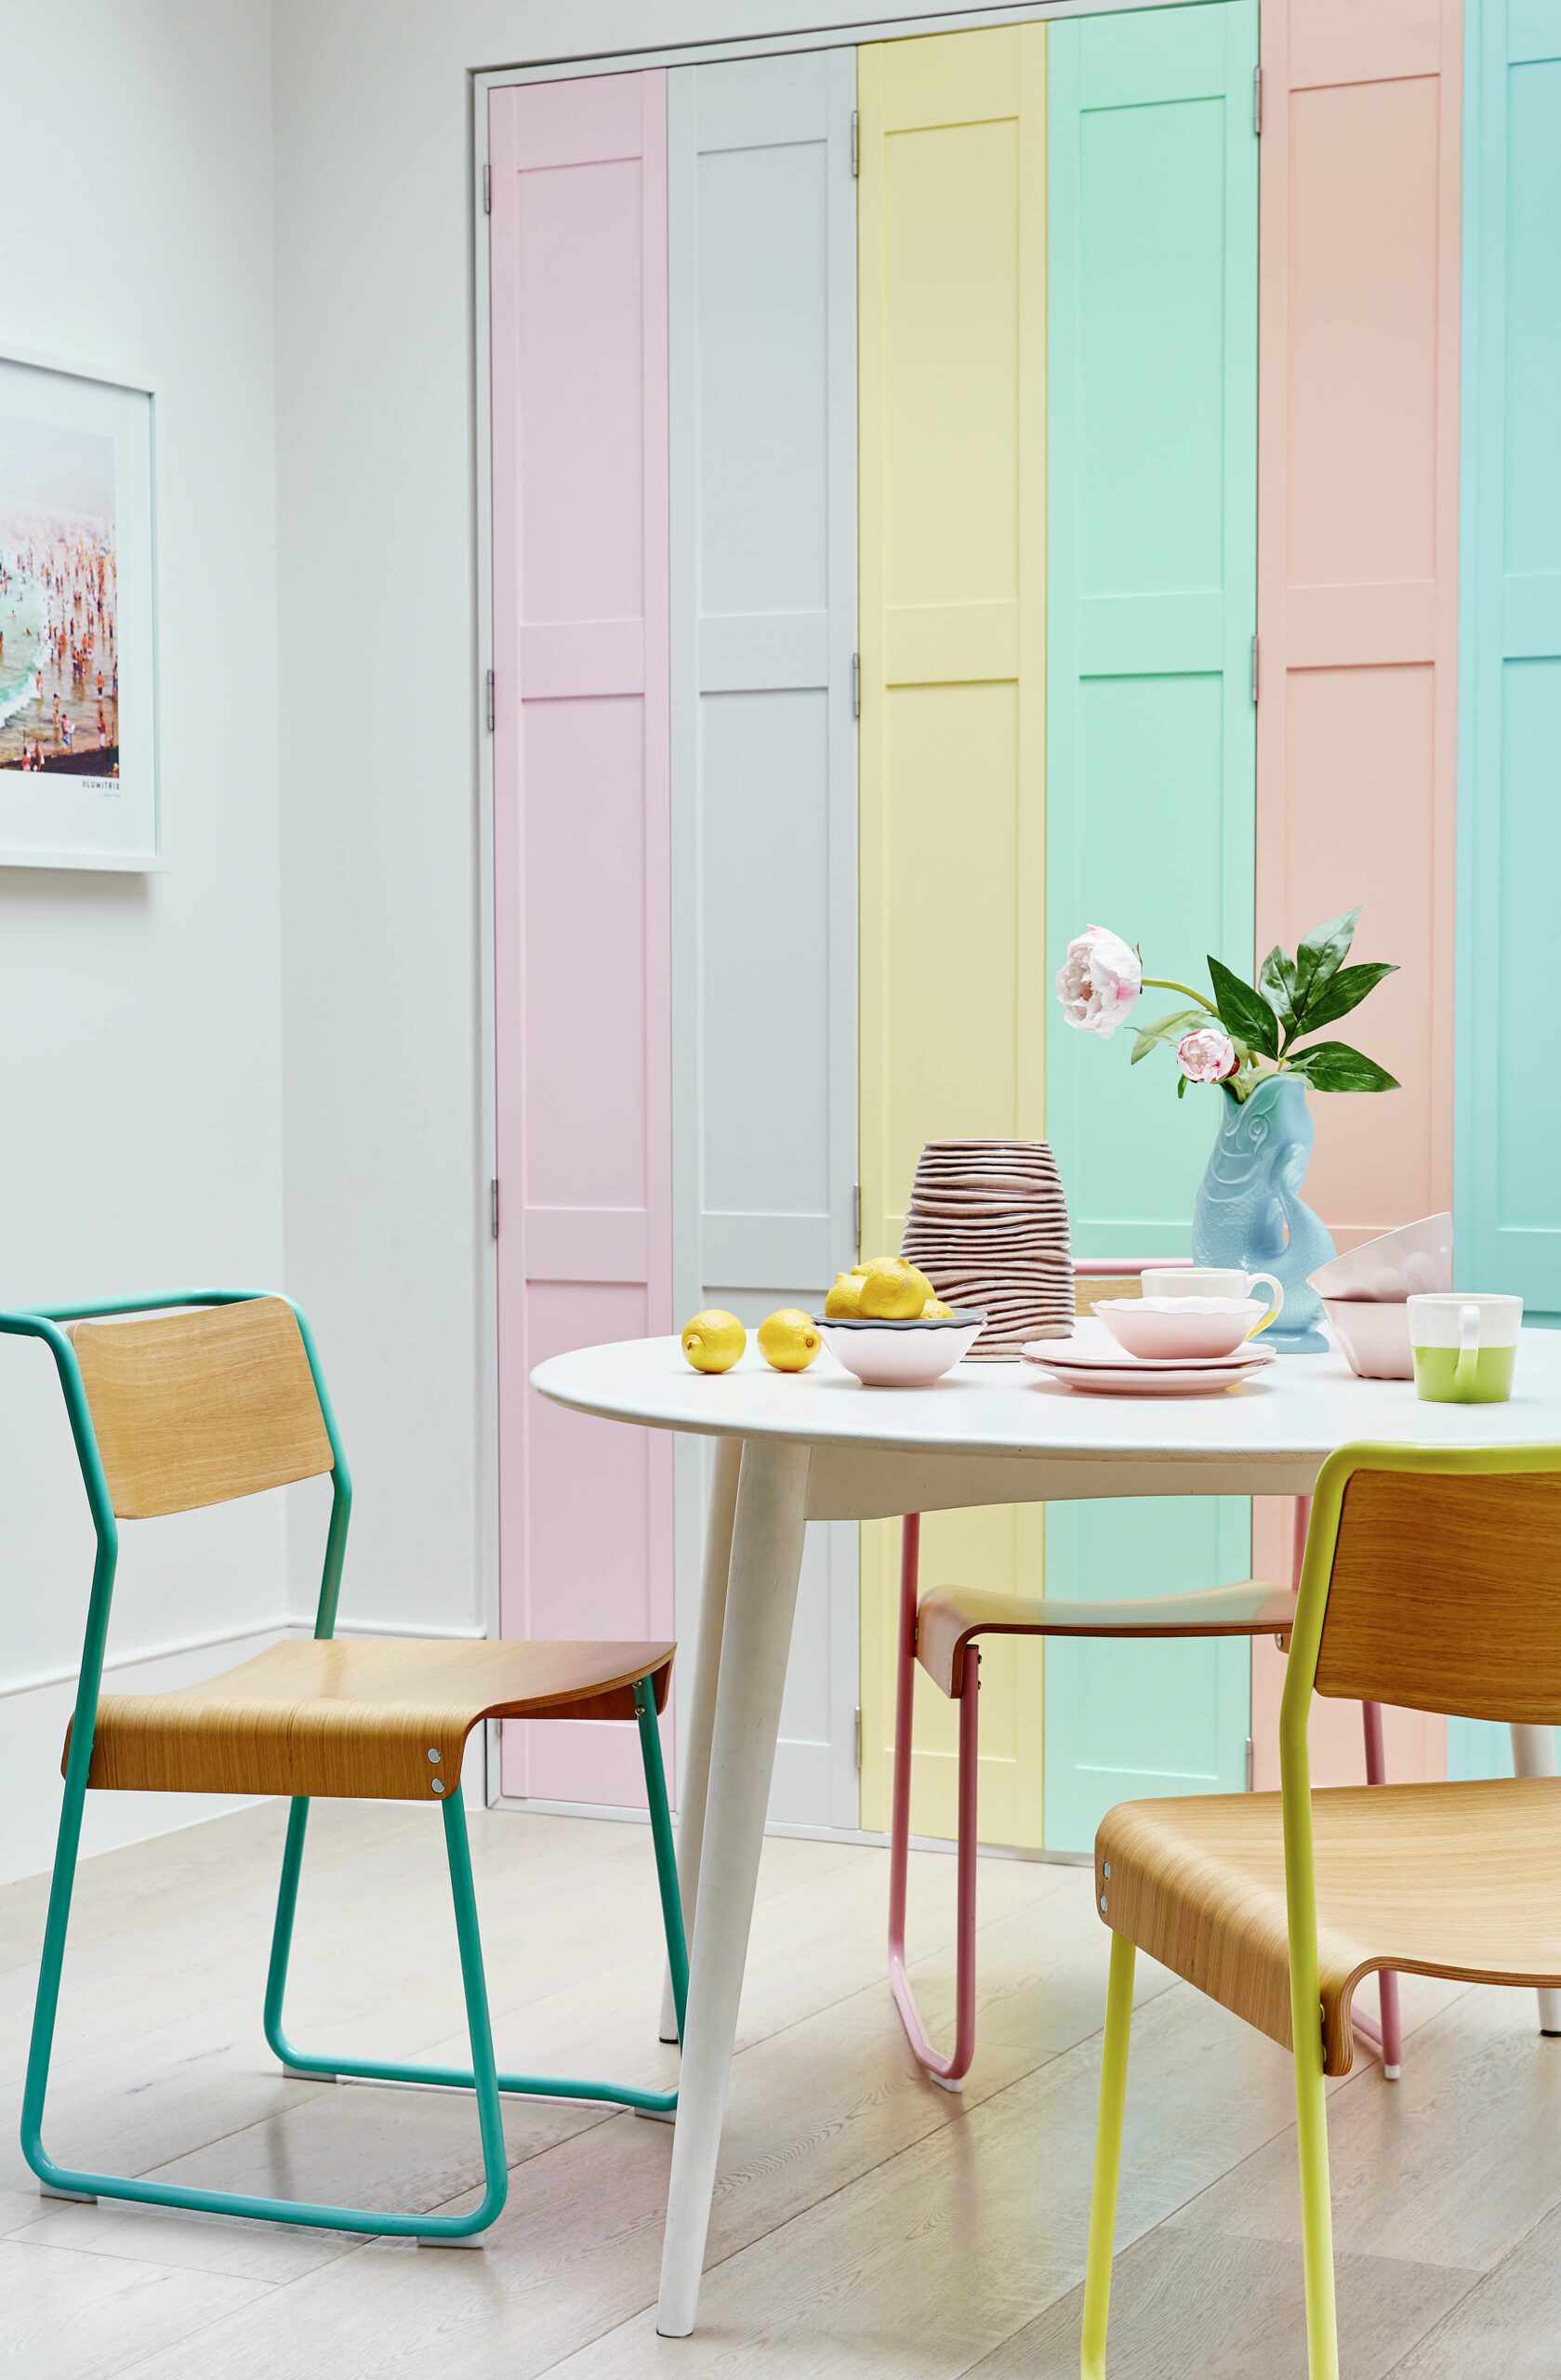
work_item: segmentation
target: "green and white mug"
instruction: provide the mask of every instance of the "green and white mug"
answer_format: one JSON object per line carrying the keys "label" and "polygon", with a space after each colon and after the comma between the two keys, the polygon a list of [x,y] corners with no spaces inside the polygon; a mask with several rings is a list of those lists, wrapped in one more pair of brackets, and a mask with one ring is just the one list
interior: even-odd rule
{"label": "green and white mug", "polygon": [[1411,1295],[1407,1302],[1417,1394],[1422,1400],[1481,1403],[1505,1401],[1511,1395],[1524,1301],[1516,1295],[1438,1293]]}

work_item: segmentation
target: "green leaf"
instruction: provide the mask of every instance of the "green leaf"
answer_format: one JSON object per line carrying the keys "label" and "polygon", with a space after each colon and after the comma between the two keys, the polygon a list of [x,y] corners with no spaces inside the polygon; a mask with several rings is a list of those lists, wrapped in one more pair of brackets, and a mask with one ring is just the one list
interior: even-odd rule
{"label": "green leaf", "polygon": [[1136,1064],[1155,1048],[1166,1042],[1177,1039],[1201,1019],[1204,1012],[1182,1008],[1136,1029],[1130,1064]]}
{"label": "green leaf", "polygon": [[1398,1081],[1376,1063],[1350,1046],[1337,1041],[1322,1042],[1296,1054],[1290,1061],[1290,1070],[1301,1075],[1318,1091],[1329,1092],[1379,1092],[1399,1088]]}
{"label": "green leaf", "polygon": [[1179,1072],[1177,1078],[1177,1089],[1176,1094],[1179,1100],[1184,1096],[1187,1087],[1187,1078]]}
{"label": "green leaf", "polygon": [[1274,1011],[1281,1025],[1288,1028],[1293,1025],[1297,971],[1296,960],[1279,945],[1276,945],[1263,961],[1259,976],[1258,988]]}
{"label": "green leaf", "polygon": [[1267,1000],[1210,955],[1207,961],[1221,1021],[1233,1037],[1274,1059],[1279,1055],[1278,1019]]}
{"label": "green leaf", "polygon": [[1337,973],[1349,951],[1359,913],[1359,906],[1325,922],[1306,935],[1298,946],[1296,957],[1296,985],[1293,1004],[1300,1029],[1304,1030],[1309,1008]]}
{"label": "green leaf", "polygon": [[1398,970],[1393,962],[1368,962],[1342,968],[1321,992],[1315,996],[1307,1010],[1301,1030],[1309,1033],[1333,1023],[1355,1009],[1383,978]]}

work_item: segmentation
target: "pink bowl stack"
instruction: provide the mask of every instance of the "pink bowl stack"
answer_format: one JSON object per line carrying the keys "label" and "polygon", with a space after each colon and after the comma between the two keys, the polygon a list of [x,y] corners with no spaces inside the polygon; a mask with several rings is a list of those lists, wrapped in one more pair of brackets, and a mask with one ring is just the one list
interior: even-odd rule
{"label": "pink bowl stack", "polygon": [[1045,1142],[939,1141],[927,1144],[919,1159],[901,1252],[930,1277],[942,1299],[958,1308],[984,1308],[989,1319],[968,1359],[1012,1360],[1028,1340],[1070,1336],[1075,1325],[1074,1279],[1066,1204],[1053,1154]]}

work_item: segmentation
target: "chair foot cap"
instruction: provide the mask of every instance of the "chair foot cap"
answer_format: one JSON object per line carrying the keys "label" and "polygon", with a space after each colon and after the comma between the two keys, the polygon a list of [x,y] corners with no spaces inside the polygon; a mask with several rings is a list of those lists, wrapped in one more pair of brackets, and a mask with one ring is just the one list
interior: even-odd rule
{"label": "chair foot cap", "polygon": [[455,2235],[417,2235],[415,2244],[419,2249],[483,2250],[486,2244],[485,2235],[481,2234]]}
{"label": "chair foot cap", "polygon": [[962,2095],[964,2088],[964,2077],[952,2078],[939,2075],[927,2069],[929,2079],[940,2088],[952,2095]]}
{"label": "chair foot cap", "polygon": [[39,2197],[65,2202],[87,2204],[96,2204],[99,2202],[97,2194],[75,2191],[39,2182]]}
{"label": "chair foot cap", "polygon": [[663,2045],[675,2046],[679,2044],[680,2035],[674,2030],[669,2032],[662,2032],[658,2034],[658,2040]]}
{"label": "chair foot cap", "polygon": [[1401,2067],[1397,2065],[1390,2065],[1384,2064],[1382,2068],[1383,2078],[1388,2081],[1396,2082],[1401,2079]]}
{"label": "chair foot cap", "polygon": [[284,2060],[279,2061],[282,2074],[284,2078],[311,2083],[337,2083],[340,2079],[337,2074],[298,2068]]}
{"label": "chair foot cap", "polygon": [[1550,2039],[1561,2039],[1561,2029],[1540,2028],[1541,2038]]}
{"label": "chair foot cap", "polygon": [[666,2124],[675,2124],[676,2117],[676,2109],[653,2109],[635,2107],[630,2111],[635,2117]]}

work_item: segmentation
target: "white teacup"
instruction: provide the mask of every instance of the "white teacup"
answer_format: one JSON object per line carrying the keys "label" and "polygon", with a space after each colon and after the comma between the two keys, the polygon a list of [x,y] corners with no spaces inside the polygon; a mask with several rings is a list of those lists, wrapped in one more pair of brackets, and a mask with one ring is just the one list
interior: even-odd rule
{"label": "white teacup", "polygon": [[1216,1298],[1244,1300],[1252,1297],[1261,1284],[1272,1298],[1267,1311],[1248,1335],[1254,1337],[1275,1321],[1284,1303],[1284,1290],[1275,1276],[1265,1271],[1248,1274],[1237,1269],[1194,1267],[1146,1268],[1140,1278],[1143,1296]]}

